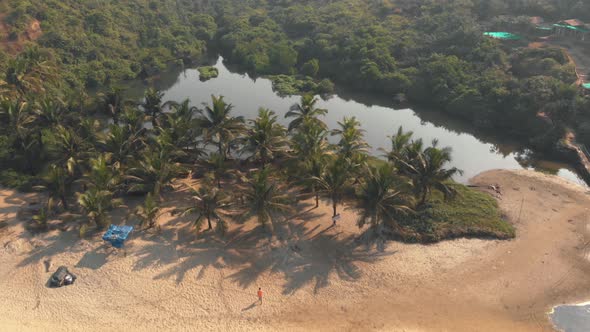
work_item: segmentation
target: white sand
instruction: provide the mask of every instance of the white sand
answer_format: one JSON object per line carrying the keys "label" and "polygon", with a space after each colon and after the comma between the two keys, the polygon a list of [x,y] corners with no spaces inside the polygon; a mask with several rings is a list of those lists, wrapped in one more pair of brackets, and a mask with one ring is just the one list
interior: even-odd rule
{"label": "white sand", "polygon": [[[526,171],[491,171],[477,176],[473,181],[479,184],[500,184],[503,194],[500,205],[518,229],[517,239],[509,241],[459,239],[426,246],[388,242],[384,251],[355,246],[353,239],[359,234],[353,210],[345,210],[337,227],[331,228],[329,205],[324,204],[293,219],[287,229],[278,229],[285,239],[272,241],[252,223],[232,225],[226,241],[219,241],[207,235],[198,238],[188,219],[166,215],[161,218],[162,234],[136,232],[127,243],[127,256],[106,249],[99,237],[79,240],[76,228],[31,236],[16,213],[37,197],[0,190],[0,220],[6,219],[7,226],[0,230],[0,331],[93,330],[117,331],[172,330],[178,331],[207,330],[222,331],[299,330],[359,331],[372,330],[395,331],[530,331],[551,330],[546,314],[554,304],[590,299],[590,270],[587,234],[589,197],[582,188],[557,178]],[[46,288],[48,277],[60,265],[67,265],[79,278],[74,285],[57,289]],[[168,207],[186,205],[186,194],[180,192],[166,196]],[[258,286],[265,292],[264,304],[255,304]],[[50,261],[50,271],[46,272],[45,261]]]}

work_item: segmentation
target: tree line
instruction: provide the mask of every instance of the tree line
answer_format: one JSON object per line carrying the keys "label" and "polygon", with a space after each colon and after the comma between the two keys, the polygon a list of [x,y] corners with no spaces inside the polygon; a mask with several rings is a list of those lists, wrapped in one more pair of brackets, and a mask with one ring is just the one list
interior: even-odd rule
{"label": "tree line", "polygon": [[[13,0],[0,5],[7,14],[4,21],[19,34],[31,19],[40,20],[44,33],[36,43],[60,69],[61,88],[75,91],[108,87],[126,79],[151,77],[165,69],[167,64],[189,65],[198,60],[208,51],[220,52],[231,62],[256,75],[270,75],[276,89],[282,94],[331,93],[335,82],[363,91],[376,92],[432,107],[464,120],[481,130],[502,132],[541,152],[552,152],[566,130],[575,130],[582,141],[590,142],[589,98],[576,89],[574,69],[558,49],[528,50],[525,43],[504,43],[484,37],[481,33],[490,28],[509,28],[501,18],[517,15],[541,15],[552,21],[576,15],[583,19],[588,15],[588,4],[574,0],[494,1],[465,0],[439,1],[430,0],[276,1],[166,1],[86,2],[82,4],[72,1]],[[5,70],[13,56],[0,51],[0,67]]]}
{"label": "tree line", "polygon": [[[335,217],[345,200],[360,210],[359,227],[368,224],[377,229],[393,228],[412,223],[416,215],[428,207],[432,191],[438,191],[450,199],[456,192],[452,177],[461,171],[448,165],[451,160],[451,149],[438,147],[437,142],[427,145],[401,129],[391,137],[391,149],[383,150],[384,160],[377,160],[369,156],[361,124],[354,118],[344,118],[335,129],[329,129],[321,118],[329,111],[317,107],[318,98],[307,94],[284,115],[291,120],[288,127],[281,126],[274,110],[261,109],[254,120],[233,115],[233,106],[221,96],[211,96],[211,102],[200,107],[191,106],[190,100],[164,102],[162,91],[148,89],[139,105],[126,99],[122,90],[114,89],[98,95],[94,104],[76,95],[57,99],[45,85],[53,72],[33,49],[18,57],[20,74],[7,71],[2,94],[0,102],[0,181],[5,185],[47,192],[48,201],[34,219],[43,228],[52,217],[69,210],[83,213],[80,230],[83,235],[88,229],[102,229],[110,223],[110,212],[130,196],[143,195],[146,201],[133,214],[146,228],[154,227],[160,214],[163,193],[170,190],[175,179],[188,176],[200,179],[198,188],[191,188],[194,205],[173,212],[193,215],[199,230],[205,223],[208,229],[214,228],[223,233],[232,218],[254,218],[271,229],[276,218],[290,214],[298,201],[314,197],[317,208],[321,197],[329,200]],[[336,143],[330,143],[328,137],[335,137]]]}

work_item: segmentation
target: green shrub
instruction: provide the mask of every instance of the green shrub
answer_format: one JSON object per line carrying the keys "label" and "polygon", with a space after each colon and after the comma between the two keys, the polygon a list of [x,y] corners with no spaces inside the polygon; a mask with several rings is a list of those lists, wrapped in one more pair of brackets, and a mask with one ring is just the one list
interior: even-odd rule
{"label": "green shrub", "polygon": [[17,189],[21,191],[28,192],[32,191],[33,186],[36,184],[36,178],[33,176],[23,174],[11,169],[0,171],[0,185],[11,188]]}
{"label": "green shrub", "polygon": [[199,79],[202,81],[206,81],[218,77],[219,73],[217,68],[210,66],[204,66],[198,68],[200,75]]}

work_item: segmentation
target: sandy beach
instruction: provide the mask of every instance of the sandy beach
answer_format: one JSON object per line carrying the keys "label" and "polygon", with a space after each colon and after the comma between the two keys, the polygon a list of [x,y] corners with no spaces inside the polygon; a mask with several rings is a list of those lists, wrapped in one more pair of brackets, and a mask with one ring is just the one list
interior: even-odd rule
{"label": "sandy beach", "polygon": [[[499,204],[509,221],[516,225],[517,237],[513,240],[459,239],[431,245],[406,244],[395,242],[369,247],[356,240],[363,230],[358,229],[354,210],[345,209],[337,227],[331,227],[329,202],[323,202],[318,210],[302,204],[299,214],[277,229],[278,238],[272,239],[253,222],[232,224],[224,242],[208,234],[197,236],[189,218],[167,215],[160,218],[161,232],[135,232],[127,244],[126,254],[107,248],[98,236],[80,240],[75,225],[55,223],[61,228],[33,236],[23,226],[30,202],[42,200],[34,195],[0,189],[0,218],[6,224],[0,231],[0,331],[45,331],[53,328],[68,331],[201,331],[311,331],[552,331],[547,315],[554,305],[590,299],[590,233],[589,218],[590,196],[587,189],[556,177],[530,171],[495,170],[483,173],[471,180],[473,184],[485,186],[495,184],[500,186]],[[57,289],[45,287],[49,276],[61,265],[68,266],[79,277],[74,285]],[[187,195],[181,191],[165,195],[168,210],[187,204]],[[265,292],[263,304],[257,304],[256,292],[259,286]],[[120,223],[126,211],[115,210],[114,223]]]}

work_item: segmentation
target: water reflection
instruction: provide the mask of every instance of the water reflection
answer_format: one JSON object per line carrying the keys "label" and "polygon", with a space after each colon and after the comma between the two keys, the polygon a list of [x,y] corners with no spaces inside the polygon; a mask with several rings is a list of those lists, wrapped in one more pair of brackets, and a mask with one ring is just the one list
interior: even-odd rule
{"label": "water reflection", "polygon": [[[414,136],[429,142],[436,138],[442,146],[449,146],[453,148],[453,165],[465,171],[462,176],[457,176],[456,180],[463,182],[484,170],[495,169],[536,169],[559,175],[577,183],[583,183],[572,170],[561,164],[540,161],[529,151],[524,150],[515,142],[504,139],[500,136],[475,130],[463,122],[450,119],[443,114],[431,110],[393,109],[393,100],[380,96],[340,89],[336,95],[326,100],[321,100],[318,106],[330,110],[324,120],[330,128],[335,128],[340,120],[345,116],[356,116],[366,131],[366,140],[371,145],[373,154],[380,155],[379,148],[389,148],[388,136],[396,132],[399,125],[414,132]],[[235,106],[234,113],[248,118],[255,118],[260,107],[270,108],[278,114],[281,122],[286,125],[288,122],[283,116],[292,104],[298,102],[299,96],[281,97],[273,92],[271,82],[265,78],[252,79],[249,75],[231,70],[223,63],[223,59],[219,57],[213,62],[219,71],[219,78],[201,83],[197,69],[182,70],[174,67],[150,83],[159,89],[165,91],[165,100],[181,101],[188,98],[195,107],[209,102],[211,95],[224,95],[226,100]],[[131,85],[131,93],[139,98],[145,88],[144,84]]]}

